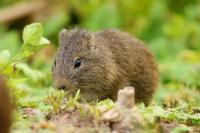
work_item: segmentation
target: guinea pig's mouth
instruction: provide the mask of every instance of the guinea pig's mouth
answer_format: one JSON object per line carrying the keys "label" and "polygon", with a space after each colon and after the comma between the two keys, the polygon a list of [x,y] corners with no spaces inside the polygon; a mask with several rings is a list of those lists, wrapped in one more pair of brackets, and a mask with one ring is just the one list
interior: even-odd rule
{"label": "guinea pig's mouth", "polygon": [[69,83],[63,82],[65,83],[62,83],[58,81],[56,82],[54,82],[54,88],[58,89],[59,90],[63,90],[68,92],[69,93],[73,93],[77,91],[78,90],[75,85]]}
{"label": "guinea pig's mouth", "polygon": [[71,91],[75,90],[75,87],[71,86],[61,85],[54,88],[57,88],[55,89],[67,91],[71,92]]}
{"label": "guinea pig's mouth", "polygon": [[66,90],[66,86],[65,85],[59,85],[61,86],[56,86],[54,87],[60,90]]}

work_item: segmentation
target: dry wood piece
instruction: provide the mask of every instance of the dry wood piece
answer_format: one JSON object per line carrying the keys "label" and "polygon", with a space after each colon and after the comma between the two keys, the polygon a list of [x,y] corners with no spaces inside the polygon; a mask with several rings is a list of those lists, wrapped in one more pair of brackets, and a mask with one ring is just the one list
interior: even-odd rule
{"label": "dry wood piece", "polygon": [[135,101],[134,98],[135,92],[133,87],[125,87],[124,89],[119,91],[118,94],[118,98],[116,103],[114,107],[109,111],[104,113],[103,115],[103,119],[111,123],[112,127],[112,133],[140,133],[142,132],[143,120],[135,105]]}
{"label": "dry wood piece", "polygon": [[4,81],[2,77],[0,77],[0,133],[9,133],[10,125],[11,127],[11,108],[9,96],[8,90]]}
{"label": "dry wood piece", "polygon": [[122,90],[119,90],[118,94],[118,98],[116,104],[118,106],[122,108],[133,108],[135,104],[135,98],[134,100],[135,96],[135,89],[133,87],[129,86],[130,87],[126,87]]}
{"label": "dry wood piece", "polygon": [[11,22],[18,19],[31,15],[35,13],[37,13],[42,10],[44,9],[44,8],[47,4],[47,2],[43,0],[44,1],[38,0],[36,1],[22,2],[6,8],[0,10],[0,24],[2,23],[6,23]]}

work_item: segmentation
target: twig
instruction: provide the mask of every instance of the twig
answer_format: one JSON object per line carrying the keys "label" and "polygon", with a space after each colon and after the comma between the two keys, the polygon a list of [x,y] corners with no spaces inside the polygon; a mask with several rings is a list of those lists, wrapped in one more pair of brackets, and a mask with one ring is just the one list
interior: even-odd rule
{"label": "twig", "polygon": [[3,23],[8,23],[16,20],[33,14],[43,9],[44,9],[44,8],[47,4],[46,0],[40,1],[42,0],[36,0],[38,1],[34,1],[24,2],[18,3],[9,7],[5,8],[1,10],[0,11],[0,24]]}

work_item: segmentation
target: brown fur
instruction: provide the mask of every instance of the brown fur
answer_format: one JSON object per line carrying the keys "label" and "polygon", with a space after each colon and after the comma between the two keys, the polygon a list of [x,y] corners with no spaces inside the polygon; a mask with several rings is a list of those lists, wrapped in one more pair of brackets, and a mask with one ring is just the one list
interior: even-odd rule
{"label": "brown fur", "polygon": [[11,125],[11,119],[10,121],[11,111],[11,106],[10,104],[8,91],[6,86],[4,82],[2,77],[0,77],[0,133],[9,133],[9,129]]}
{"label": "brown fur", "polygon": [[[157,85],[158,75],[157,68],[152,55],[148,50],[143,44],[142,42],[134,38],[128,34],[117,30],[104,30],[96,32],[92,32],[85,30],[81,30],[76,29],[68,31],[64,30],[60,32],[60,48],[53,67],[52,72],[54,83],[55,88],[64,88],[72,94],[79,89],[81,90],[82,98],[88,101],[107,98],[116,99],[117,94],[118,90],[123,88],[126,86],[132,86],[136,88],[136,102],[144,102],[147,106],[150,102]],[[75,59],[80,58],[82,62],[80,68],[75,68],[73,67]]]}

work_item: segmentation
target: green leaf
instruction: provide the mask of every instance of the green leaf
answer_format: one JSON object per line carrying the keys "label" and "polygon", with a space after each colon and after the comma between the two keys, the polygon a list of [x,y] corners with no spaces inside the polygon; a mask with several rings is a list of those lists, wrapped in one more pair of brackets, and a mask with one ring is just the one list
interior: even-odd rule
{"label": "green leaf", "polygon": [[11,56],[9,51],[7,50],[2,50],[4,51],[0,52],[0,64],[3,63],[7,62],[9,60],[10,56]]}
{"label": "green leaf", "polygon": [[80,97],[80,90],[81,89],[77,90],[76,95],[75,93],[74,101],[77,101]]}
{"label": "green leaf", "polygon": [[34,53],[34,52],[27,49],[23,50],[20,54],[20,55],[18,59],[22,59],[27,58]]}
{"label": "green leaf", "polygon": [[42,74],[43,73],[37,70],[35,70],[31,68],[26,64],[25,63],[21,63],[17,65],[17,68],[21,70],[22,70],[22,71],[24,74],[25,75],[31,79],[32,81],[36,82],[44,78],[44,75]]}
{"label": "green leaf", "polygon": [[[21,45],[19,44],[21,44],[19,36],[17,31],[8,31],[10,32],[5,32],[1,33],[0,31],[0,51],[2,51],[6,49],[7,50],[10,52],[11,56],[14,56],[17,52],[19,49]],[[0,28],[2,26],[1,24]]]}
{"label": "green leaf", "polygon": [[178,133],[189,132],[190,130],[188,127],[184,126],[180,127],[178,127],[174,129],[171,133]]}
{"label": "green leaf", "polygon": [[34,23],[29,25],[28,25],[24,28],[23,35],[23,40],[25,44],[37,45],[40,41],[42,37],[43,32],[41,23]]}
{"label": "green leaf", "polygon": [[38,45],[43,45],[50,44],[50,41],[43,37],[42,37],[39,42]]}

